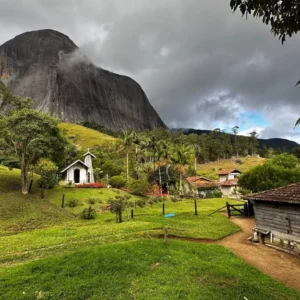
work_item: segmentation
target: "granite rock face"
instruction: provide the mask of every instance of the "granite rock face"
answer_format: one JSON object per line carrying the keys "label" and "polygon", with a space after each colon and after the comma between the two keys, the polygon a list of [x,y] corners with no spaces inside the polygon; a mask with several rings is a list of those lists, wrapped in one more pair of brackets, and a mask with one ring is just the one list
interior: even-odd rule
{"label": "granite rock face", "polygon": [[165,128],[165,125],[149,102],[144,92],[138,83],[126,76],[122,76],[97,67],[81,54],[78,48],[65,34],[52,30],[41,30],[24,33],[0,46],[0,80],[17,95],[31,97],[35,108],[58,118],[63,121],[77,123],[86,121],[95,123],[115,131],[125,129],[141,130],[148,129]]}

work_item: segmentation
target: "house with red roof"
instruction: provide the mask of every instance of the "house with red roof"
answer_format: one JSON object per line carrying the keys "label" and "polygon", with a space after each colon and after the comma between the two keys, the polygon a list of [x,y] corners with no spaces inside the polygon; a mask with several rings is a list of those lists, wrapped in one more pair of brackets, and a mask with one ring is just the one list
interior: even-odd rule
{"label": "house with red roof", "polygon": [[239,187],[238,182],[238,178],[241,173],[239,170],[235,169],[223,169],[218,172],[219,178],[219,185],[222,192],[224,196],[231,196],[235,195],[236,197],[237,188]]}
{"label": "house with red roof", "polygon": [[187,184],[188,183],[194,194],[199,195],[207,190],[218,189],[219,185],[218,182],[215,181],[210,179],[203,176],[195,176],[191,177],[187,177],[186,179]]}

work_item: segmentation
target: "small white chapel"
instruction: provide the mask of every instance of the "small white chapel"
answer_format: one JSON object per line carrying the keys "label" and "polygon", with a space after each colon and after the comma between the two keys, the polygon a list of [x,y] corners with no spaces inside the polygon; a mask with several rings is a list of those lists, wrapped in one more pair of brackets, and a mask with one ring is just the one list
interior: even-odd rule
{"label": "small white chapel", "polygon": [[84,158],[84,163],[82,160],[78,160],[74,162],[61,171],[65,178],[65,183],[68,184],[72,183],[73,184],[94,183],[94,176],[93,172],[92,159],[96,157],[91,153],[89,149],[88,150],[83,156]]}

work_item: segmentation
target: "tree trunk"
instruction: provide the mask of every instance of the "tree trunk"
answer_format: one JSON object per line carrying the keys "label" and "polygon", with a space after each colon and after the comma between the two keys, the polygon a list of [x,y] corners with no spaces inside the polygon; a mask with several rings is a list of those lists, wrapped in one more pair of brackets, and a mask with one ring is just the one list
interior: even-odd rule
{"label": "tree trunk", "polygon": [[197,170],[197,157],[195,155],[194,166],[196,172]]}
{"label": "tree trunk", "polygon": [[168,170],[168,166],[166,163],[166,168],[167,182],[167,193],[169,196],[169,175]]}
{"label": "tree trunk", "polygon": [[129,172],[129,154],[127,151],[126,156],[126,181],[128,182],[126,182],[128,186]]}
{"label": "tree trunk", "polygon": [[139,179],[139,175],[138,160],[138,156],[137,151],[138,153],[138,149],[136,146],[136,167],[137,179]]}
{"label": "tree trunk", "polygon": [[159,185],[160,195],[161,193],[162,183],[161,178],[161,174],[160,165],[158,171],[159,169]]}
{"label": "tree trunk", "polygon": [[182,179],[182,175],[180,172],[180,176],[179,187],[179,195],[181,195],[181,191]]}
{"label": "tree trunk", "polygon": [[28,194],[28,190],[27,173],[27,167],[25,161],[25,155],[23,152],[21,159],[21,182],[22,190],[22,194]]}
{"label": "tree trunk", "polygon": [[124,222],[122,220],[122,211],[119,211],[119,223],[120,223]]}

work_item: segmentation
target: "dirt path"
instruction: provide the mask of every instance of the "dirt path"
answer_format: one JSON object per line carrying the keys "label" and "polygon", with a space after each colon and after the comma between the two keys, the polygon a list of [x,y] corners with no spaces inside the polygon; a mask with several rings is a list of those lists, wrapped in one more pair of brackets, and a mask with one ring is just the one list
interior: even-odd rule
{"label": "dirt path", "polygon": [[238,217],[232,217],[231,221],[241,227],[241,231],[235,234],[229,236],[216,243],[224,246],[242,259],[262,272],[279,281],[299,291],[300,291],[300,258],[268,247],[263,245],[254,243],[247,241],[247,238],[252,235],[252,230],[255,226],[255,220]]}

